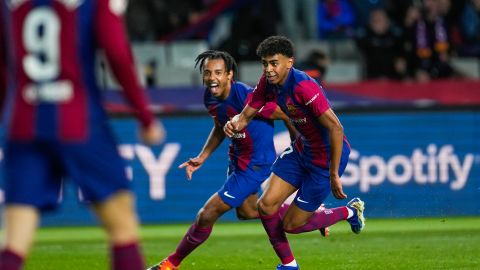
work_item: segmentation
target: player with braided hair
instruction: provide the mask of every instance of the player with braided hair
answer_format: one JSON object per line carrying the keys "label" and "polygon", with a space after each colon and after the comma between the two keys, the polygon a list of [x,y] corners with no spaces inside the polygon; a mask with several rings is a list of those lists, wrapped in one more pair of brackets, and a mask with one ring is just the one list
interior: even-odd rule
{"label": "player with braided hair", "polygon": [[[217,219],[232,208],[236,208],[237,217],[242,220],[258,218],[256,203],[261,184],[268,178],[271,166],[276,156],[273,140],[274,130],[273,119],[279,119],[286,120],[286,124],[293,139],[297,133],[286,116],[275,103],[267,103],[246,128],[236,133],[231,139],[229,150],[229,164],[227,172],[227,178],[223,186],[209,198],[203,207],[199,210],[196,219],[180,242],[175,251],[157,265],[152,266],[149,270],[157,270],[178,269],[183,259],[204,242],[208,238]],[[193,173],[200,168],[207,158],[213,153],[226,137],[223,131],[223,127],[234,115],[238,114],[249,101],[253,90],[249,85],[233,80],[238,69],[234,59],[228,52],[209,50],[198,55],[195,61],[195,67],[201,72],[205,88],[204,103],[213,121],[213,127],[200,153],[179,166],[180,170],[185,167],[187,180],[191,180]]]}

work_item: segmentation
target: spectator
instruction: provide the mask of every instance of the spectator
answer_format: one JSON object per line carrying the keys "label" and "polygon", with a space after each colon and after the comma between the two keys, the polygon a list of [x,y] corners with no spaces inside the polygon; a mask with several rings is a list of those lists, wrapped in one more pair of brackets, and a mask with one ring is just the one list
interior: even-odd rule
{"label": "spectator", "polygon": [[366,62],[366,78],[371,79],[405,79],[407,71],[405,55],[403,50],[402,31],[398,28],[392,25],[384,9],[374,9],[370,14],[369,25],[365,28],[361,28],[358,32],[357,45],[362,52]]}
{"label": "spectator", "polygon": [[219,46],[219,50],[226,51],[232,55],[234,59],[240,59],[244,61],[249,60],[258,60],[255,50],[257,45],[266,37],[276,33],[275,29],[278,22],[273,19],[278,17],[278,10],[276,9],[275,0],[261,0],[251,4],[247,4],[243,5],[234,13],[232,22],[231,33],[231,37],[224,42]]}
{"label": "spectator", "polygon": [[157,38],[155,18],[156,14],[154,9],[152,9],[151,1],[143,0],[139,0],[135,1],[130,1],[127,10],[125,17],[127,30],[128,30],[129,38],[132,41],[151,41]]}
{"label": "spectator", "polygon": [[459,53],[464,56],[473,56],[480,57],[480,0],[469,0],[465,6],[461,18],[461,29],[464,39],[464,43],[461,47]]}
{"label": "spectator", "polygon": [[338,39],[347,38],[353,36],[353,30],[355,22],[355,16],[353,8],[348,0],[320,0],[318,7],[318,25],[319,37],[322,39]]}
{"label": "spectator", "polygon": [[410,49],[410,64],[414,72],[415,78],[419,81],[428,81],[432,79],[443,78],[447,78],[453,76],[454,72],[449,63],[450,53],[450,43],[446,24],[444,18],[440,13],[441,12],[439,0],[424,0],[422,9],[417,19],[408,30],[409,34]]}
{"label": "spectator", "polygon": [[298,68],[302,70],[320,83],[324,80],[328,67],[330,60],[325,52],[321,50],[318,49],[311,51],[305,61],[299,63]]}
{"label": "spectator", "polygon": [[446,25],[450,43],[451,47],[451,52],[456,54],[456,50],[463,44],[463,40],[461,34],[460,19],[463,8],[465,4],[465,0],[450,1],[452,0],[438,0],[439,10],[440,15],[444,18],[445,25]]}
{"label": "spectator", "polygon": [[390,1],[386,0],[351,0],[351,2],[354,8],[357,20],[356,19],[358,27],[365,27],[368,25],[369,21],[370,14],[372,10],[382,8],[386,8],[387,4]]}
{"label": "spectator", "polygon": [[394,0],[390,0],[388,4],[386,9],[387,9],[389,16],[394,24],[399,25],[405,25],[405,19],[409,16],[407,16],[409,11],[413,8],[415,8],[420,5],[421,5],[420,0],[404,0],[400,1]]}

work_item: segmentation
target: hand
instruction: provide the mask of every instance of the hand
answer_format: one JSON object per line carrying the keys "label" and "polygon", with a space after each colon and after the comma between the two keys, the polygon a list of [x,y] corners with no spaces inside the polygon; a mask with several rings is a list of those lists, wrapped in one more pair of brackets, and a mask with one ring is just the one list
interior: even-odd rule
{"label": "hand", "polygon": [[240,125],[238,119],[239,121],[239,115],[235,115],[231,120],[227,121],[223,129],[226,135],[227,136],[231,138],[234,134],[240,131],[239,126]]}
{"label": "hand", "polygon": [[343,199],[347,198],[347,195],[343,192],[342,185],[340,178],[338,175],[332,175],[331,173],[330,177],[330,181],[332,193],[336,199]]}
{"label": "hand", "polygon": [[204,160],[198,157],[194,157],[196,158],[191,158],[187,161],[178,166],[179,169],[185,168],[186,174],[187,179],[191,181],[192,177],[193,172],[194,172],[200,168],[204,161]]}
{"label": "hand", "polygon": [[163,142],[165,138],[166,134],[165,130],[161,122],[151,122],[153,123],[146,127],[142,127],[140,131],[140,138],[143,143],[150,145],[155,144],[159,144]]}

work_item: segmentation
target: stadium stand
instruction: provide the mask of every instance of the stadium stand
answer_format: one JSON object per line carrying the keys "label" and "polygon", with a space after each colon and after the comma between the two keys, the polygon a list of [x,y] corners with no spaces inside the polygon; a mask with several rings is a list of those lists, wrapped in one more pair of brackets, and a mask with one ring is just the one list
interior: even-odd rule
{"label": "stadium stand", "polygon": [[466,58],[454,57],[450,59],[452,66],[461,74],[466,77],[472,79],[480,79],[480,61],[476,58],[468,57]]}
{"label": "stadium stand", "polygon": [[206,41],[177,41],[169,44],[168,49],[168,60],[169,66],[175,66],[188,68],[192,69],[196,56],[202,52],[209,49],[208,45]]}

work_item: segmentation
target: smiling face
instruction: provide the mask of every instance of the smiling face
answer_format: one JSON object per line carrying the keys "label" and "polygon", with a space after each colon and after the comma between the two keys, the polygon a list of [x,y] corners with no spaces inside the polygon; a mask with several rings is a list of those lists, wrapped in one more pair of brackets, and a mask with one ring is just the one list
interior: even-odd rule
{"label": "smiling face", "polygon": [[227,72],[226,70],[225,63],[223,59],[206,59],[203,65],[202,74],[203,82],[208,89],[214,97],[219,98],[223,100],[227,98],[229,94],[231,86],[233,75],[233,71]]}
{"label": "smiling face", "polygon": [[288,57],[282,54],[276,54],[272,56],[266,56],[261,58],[264,73],[269,83],[274,84],[283,85],[288,77],[288,74],[293,65],[293,57]]}

